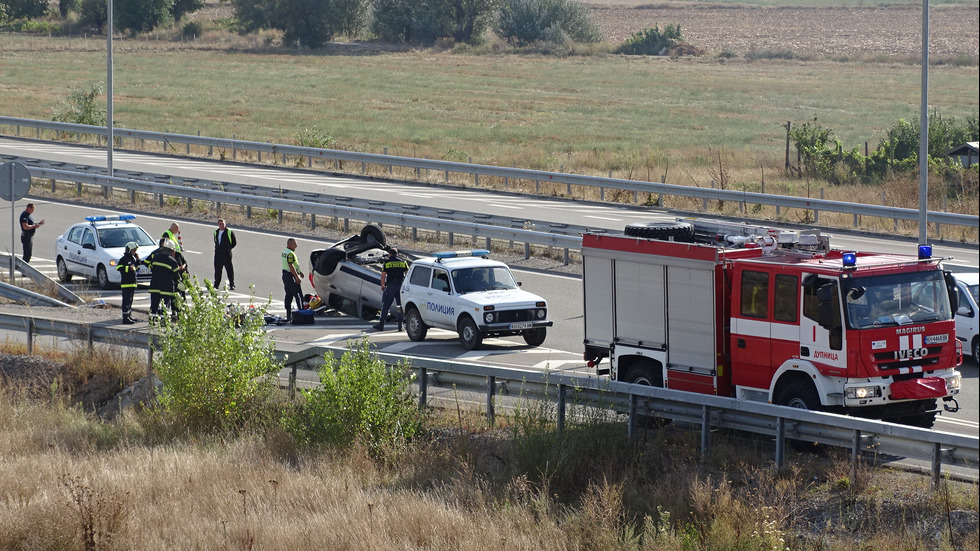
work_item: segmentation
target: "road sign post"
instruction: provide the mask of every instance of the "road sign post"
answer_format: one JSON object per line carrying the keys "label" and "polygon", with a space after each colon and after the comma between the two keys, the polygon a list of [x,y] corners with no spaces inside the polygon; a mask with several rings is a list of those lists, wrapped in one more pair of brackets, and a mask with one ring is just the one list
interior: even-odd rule
{"label": "road sign post", "polygon": [[15,162],[9,162],[0,165],[0,198],[11,201],[11,231],[10,266],[10,281],[12,285],[14,281],[15,255],[16,251],[15,240],[15,223],[16,219],[15,206],[16,201],[26,196],[31,184],[31,176],[29,171],[23,164]]}

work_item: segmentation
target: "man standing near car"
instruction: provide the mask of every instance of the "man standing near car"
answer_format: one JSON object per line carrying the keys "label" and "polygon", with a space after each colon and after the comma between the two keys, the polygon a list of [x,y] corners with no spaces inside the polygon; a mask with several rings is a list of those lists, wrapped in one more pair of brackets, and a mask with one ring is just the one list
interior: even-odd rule
{"label": "man standing near car", "polygon": [[136,320],[132,316],[132,306],[137,283],[137,274],[139,266],[139,259],[136,251],[138,247],[137,243],[133,242],[128,242],[126,246],[124,254],[118,262],[117,269],[120,273],[121,277],[121,282],[120,286],[122,293],[122,322],[125,324],[135,324]]}
{"label": "man standing near car", "polygon": [[284,303],[287,323],[292,321],[292,310],[291,305],[294,299],[297,304],[297,310],[303,309],[303,300],[301,283],[303,276],[295,251],[298,245],[294,238],[287,239],[287,245],[281,255],[282,278],[285,294]]}
{"label": "man standing near car", "polygon": [[[397,302],[400,310],[401,305],[400,292],[409,265],[397,256],[397,249],[391,246],[388,250],[388,256],[383,265],[383,270],[381,274],[382,306],[381,316],[378,324],[373,326],[376,330],[383,331],[388,314],[393,302]],[[399,310],[396,314],[397,330],[401,332],[404,316]]]}
{"label": "man standing near car", "polygon": [[176,222],[173,222],[168,230],[163,233],[162,238],[170,240],[175,246],[174,251],[179,253],[183,252],[182,244],[179,226]]}
{"label": "man standing near car", "polygon": [[25,209],[20,216],[20,223],[22,230],[21,241],[22,239],[23,254],[22,258],[25,263],[29,263],[32,257],[33,243],[33,239],[36,229],[46,223],[43,219],[39,222],[35,223],[32,216],[36,206],[32,203],[28,203]]}
{"label": "man standing near car", "polygon": [[219,288],[220,286],[223,268],[227,273],[229,284],[229,290],[235,290],[235,285],[234,270],[232,262],[232,249],[237,245],[237,240],[232,230],[226,226],[224,218],[219,218],[217,222],[217,228],[214,232],[214,287]]}

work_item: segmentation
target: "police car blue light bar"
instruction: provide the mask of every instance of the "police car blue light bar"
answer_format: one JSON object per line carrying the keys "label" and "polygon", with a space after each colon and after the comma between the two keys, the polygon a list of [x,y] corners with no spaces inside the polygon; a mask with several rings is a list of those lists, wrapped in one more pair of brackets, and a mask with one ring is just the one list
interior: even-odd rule
{"label": "police car blue light bar", "polygon": [[854,268],[856,265],[856,253],[852,252],[846,252],[842,254],[842,263],[845,268]]}
{"label": "police car blue light bar", "polygon": [[927,244],[918,246],[918,260],[924,260],[932,258],[932,246]]}
{"label": "police car blue light bar", "polygon": [[135,215],[129,214],[125,214],[121,215],[98,215],[86,216],[85,220],[90,222],[111,221],[126,221],[135,219]]}
{"label": "police car blue light bar", "polygon": [[483,249],[472,249],[474,250],[454,251],[442,251],[433,253],[433,257],[441,260],[444,259],[468,257],[484,257],[490,254],[489,250]]}

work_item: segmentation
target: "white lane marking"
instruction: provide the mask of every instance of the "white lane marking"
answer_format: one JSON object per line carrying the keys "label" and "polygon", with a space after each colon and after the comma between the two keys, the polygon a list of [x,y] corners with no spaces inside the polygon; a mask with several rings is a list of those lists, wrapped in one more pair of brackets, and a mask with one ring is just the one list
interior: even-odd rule
{"label": "white lane marking", "polygon": [[583,218],[588,218],[600,220],[611,221],[621,221],[624,219],[620,217],[609,217],[589,215],[583,215]]}
{"label": "white lane marking", "polygon": [[487,205],[490,206],[504,209],[521,210],[525,210],[524,207],[518,206],[513,206],[496,203],[491,203]]}
{"label": "white lane marking", "polygon": [[534,369],[544,370],[546,369],[557,370],[562,369],[562,366],[569,364],[578,364],[573,367],[584,368],[586,367],[581,359],[574,359],[564,360],[554,359],[551,360],[539,362],[530,366]]}

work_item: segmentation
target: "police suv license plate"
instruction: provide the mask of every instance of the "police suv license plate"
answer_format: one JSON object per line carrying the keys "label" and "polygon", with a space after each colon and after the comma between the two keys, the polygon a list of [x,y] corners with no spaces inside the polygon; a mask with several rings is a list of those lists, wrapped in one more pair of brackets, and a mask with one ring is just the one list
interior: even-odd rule
{"label": "police suv license plate", "polygon": [[149,268],[145,266],[141,266],[138,268],[137,275],[140,276],[150,276],[151,272]]}
{"label": "police suv license plate", "polygon": [[528,329],[532,328],[533,323],[529,322],[518,322],[509,324],[508,328],[514,330],[521,329]]}

